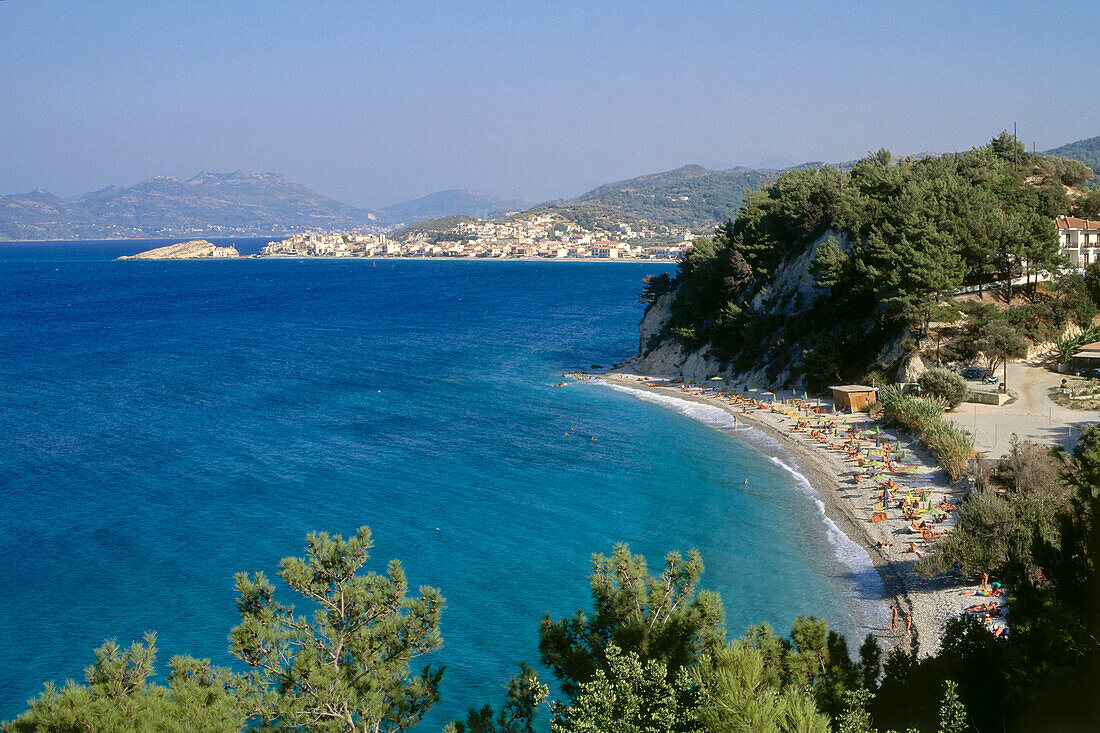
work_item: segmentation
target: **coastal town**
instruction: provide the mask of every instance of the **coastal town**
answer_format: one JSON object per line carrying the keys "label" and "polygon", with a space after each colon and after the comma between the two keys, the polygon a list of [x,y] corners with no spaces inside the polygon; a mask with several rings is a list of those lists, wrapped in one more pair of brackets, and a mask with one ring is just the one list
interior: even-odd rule
{"label": "coastal town", "polygon": [[354,232],[307,232],[294,234],[283,240],[269,242],[258,254],[262,257],[343,257],[541,259],[576,260],[678,260],[697,237],[712,232],[694,232],[687,228],[649,227],[617,222],[613,229],[590,229],[558,216],[546,214],[528,214],[518,217],[493,221],[463,217],[463,221],[437,229],[412,227],[392,235]]}

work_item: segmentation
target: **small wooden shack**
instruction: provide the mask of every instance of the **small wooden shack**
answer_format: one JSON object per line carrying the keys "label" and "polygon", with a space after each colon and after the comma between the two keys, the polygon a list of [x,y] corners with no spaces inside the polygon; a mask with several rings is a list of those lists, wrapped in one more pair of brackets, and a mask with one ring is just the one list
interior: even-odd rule
{"label": "small wooden shack", "polygon": [[859,385],[841,385],[830,387],[834,401],[838,408],[852,412],[865,410],[876,403],[877,393],[877,388]]}

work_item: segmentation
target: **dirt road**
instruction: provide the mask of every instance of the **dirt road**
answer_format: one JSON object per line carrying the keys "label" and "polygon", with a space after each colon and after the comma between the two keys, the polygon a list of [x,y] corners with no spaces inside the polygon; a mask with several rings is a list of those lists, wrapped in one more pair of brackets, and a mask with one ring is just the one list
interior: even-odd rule
{"label": "dirt road", "polygon": [[[1083,428],[1100,420],[1100,412],[1068,409],[1055,404],[1048,396],[1048,389],[1059,386],[1064,376],[1035,364],[1020,363],[1008,365],[1007,386],[1019,396],[1014,403],[1002,406],[964,403],[946,417],[974,434],[976,448],[988,457],[998,458],[1008,451],[1011,436],[1016,433],[1020,438],[1072,448]],[[979,382],[971,382],[970,386],[977,389],[984,388]]]}

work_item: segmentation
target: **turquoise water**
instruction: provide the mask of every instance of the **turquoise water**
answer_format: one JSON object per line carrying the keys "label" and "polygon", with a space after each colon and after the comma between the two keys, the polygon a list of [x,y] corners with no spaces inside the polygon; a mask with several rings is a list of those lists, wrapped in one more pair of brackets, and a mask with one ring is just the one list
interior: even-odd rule
{"label": "turquoise water", "polygon": [[800,613],[815,613],[850,635],[867,622],[859,597],[875,592],[863,557],[829,529],[814,498],[778,447],[752,431],[733,437],[719,417],[678,401],[660,403],[605,386],[573,383],[555,390],[563,371],[615,362],[636,350],[640,279],[668,266],[647,263],[272,261],[112,262],[147,243],[0,244],[0,439],[0,535],[5,551],[0,563],[0,720],[16,714],[46,679],[78,678],[94,647],[110,636],[125,643],[157,630],[164,663],[181,652],[232,665],[226,637],[235,620],[232,574],[240,570],[274,572],[279,558],[301,552],[309,530],[349,533],[366,523],[376,535],[371,568],[400,558],[412,584],[440,587],[447,601],[442,627],[445,647],[427,660],[447,665],[443,697],[425,730],[461,714],[468,705],[500,699],[505,682],[522,661],[537,662],[537,625],[544,612],[558,618],[586,605],[590,555],[623,540],[657,566],[667,550],[698,548],[707,566],[703,585],[722,594],[733,634],[764,620],[785,631]]}

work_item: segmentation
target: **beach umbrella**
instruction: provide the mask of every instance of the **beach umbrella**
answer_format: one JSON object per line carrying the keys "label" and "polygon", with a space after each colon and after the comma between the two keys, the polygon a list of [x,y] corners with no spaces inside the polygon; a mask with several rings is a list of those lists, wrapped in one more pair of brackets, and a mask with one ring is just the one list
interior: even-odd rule
{"label": "beach umbrella", "polygon": [[927,514],[934,517],[937,516],[946,515],[947,512],[937,507],[935,507],[927,511]]}

